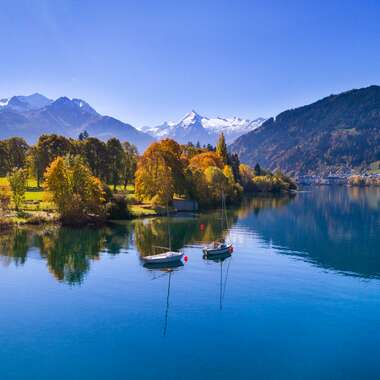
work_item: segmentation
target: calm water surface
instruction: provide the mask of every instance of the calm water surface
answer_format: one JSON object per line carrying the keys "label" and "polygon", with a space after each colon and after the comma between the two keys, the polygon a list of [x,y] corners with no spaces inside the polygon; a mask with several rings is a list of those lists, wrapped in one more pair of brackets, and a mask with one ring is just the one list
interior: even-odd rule
{"label": "calm water surface", "polygon": [[[52,228],[22,229],[0,237],[0,379],[232,379],[377,379],[380,373],[380,189],[319,188],[290,198],[263,198],[246,201],[241,207],[229,211],[230,230],[222,231],[218,213],[170,218],[174,246],[184,250],[189,259],[183,266],[169,270],[144,268],[139,256],[150,254],[153,245],[167,245],[167,219],[139,220],[99,230],[76,230]],[[228,235],[236,247],[231,257],[219,262],[203,260],[200,248],[204,243],[224,234]]]}

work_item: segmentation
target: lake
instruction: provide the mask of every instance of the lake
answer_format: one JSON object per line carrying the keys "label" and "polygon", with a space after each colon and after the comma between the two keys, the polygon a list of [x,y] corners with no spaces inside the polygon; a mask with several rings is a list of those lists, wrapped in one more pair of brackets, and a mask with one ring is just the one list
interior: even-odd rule
{"label": "lake", "polygon": [[[245,200],[241,206],[228,210],[229,230],[223,230],[219,212],[132,221],[100,229],[72,229],[53,227],[20,229],[0,236],[0,376],[1,380],[28,379],[254,379],[373,379],[379,377],[380,365],[378,350],[380,339],[380,189],[372,189],[320,187],[312,188],[293,197],[254,198]],[[150,269],[143,266],[139,256],[151,254],[153,246],[166,246],[169,221],[173,247],[184,251],[188,259],[183,266],[169,269]],[[234,243],[234,253],[221,261],[204,260],[201,249],[204,243],[224,235]]]}

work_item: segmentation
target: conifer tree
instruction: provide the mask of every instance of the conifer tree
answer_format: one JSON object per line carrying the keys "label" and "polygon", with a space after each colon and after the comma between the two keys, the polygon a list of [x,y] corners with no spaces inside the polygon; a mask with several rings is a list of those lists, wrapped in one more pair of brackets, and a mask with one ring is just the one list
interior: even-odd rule
{"label": "conifer tree", "polygon": [[216,152],[220,157],[225,165],[228,163],[228,153],[224,135],[225,134],[221,133],[218,140],[216,148]]}

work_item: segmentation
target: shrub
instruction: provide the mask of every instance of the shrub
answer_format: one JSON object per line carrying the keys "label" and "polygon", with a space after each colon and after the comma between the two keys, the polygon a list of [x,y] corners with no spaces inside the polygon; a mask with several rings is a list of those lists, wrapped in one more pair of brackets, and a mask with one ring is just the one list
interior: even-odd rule
{"label": "shrub", "polygon": [[127,200],[124,194],[115,194],[112,198],[107,204],[106,207],[107,213],[107,217],[110,219],[118,220],[122,219],[126,219],[130,217],[130,214],[128,208]]}
{"label": "shrub", "polygon": [[0,215],[3,215],[9,210],[11,197],[10,192],[8,187],[1,187],[0,190]]}

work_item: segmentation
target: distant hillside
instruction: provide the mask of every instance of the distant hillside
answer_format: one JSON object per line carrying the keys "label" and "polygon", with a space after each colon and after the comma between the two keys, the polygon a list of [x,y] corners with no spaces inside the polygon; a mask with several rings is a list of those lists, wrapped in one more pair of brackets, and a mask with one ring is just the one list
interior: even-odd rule
{"label": "distant hillside", "polygon": [[211,118],[199,115],[196,111],[191,111],[177,122],[167,122],[155,127],[142,127],[143,131],[158,139],[169,137],[181,143],[185,144],[189,142],[204,144],[210,144],[215,145],[220,133],[224,133],[227,143],[231,143],[240,136],[260,126],[266,120],[262,118],[258,118],[254,120],[244,119],[238,117],[228,118],[217,117]]}
{"label": "distant hillside", "polygon": [[241,160],[252,165],[259,163],[263,166],[272,169],[280,168],[290,174],[335,173],[347,171],[353,168],[366,168],[371,163],[380,159],[380,86],[372,86],[367,88],[353,90],[336,95],[332,95],[309,105],[283,112],[274,119],[269,119],[259,128],[238,138],[231,146],[232,151],[239,153]]}
{"label": "distant hillside", "polygon": [[128,141],[136,145],[141,153],[154,140],[151,136],[138,130],[130,125],[108,116],[103,116],[98,113],[87,103],[80,99],[70,99],[66,97],[61,97],[54,101],[38,94],[27,96],[16,96],[9,99],[0,99],[0,140],[14,136],[19,136],[25,138],[29,143],[33,143],[44,133],[52,134],[53,133],[76,138],[79,134],[85,130],[92,136],[105,140],[115,136],[122,141]]}

